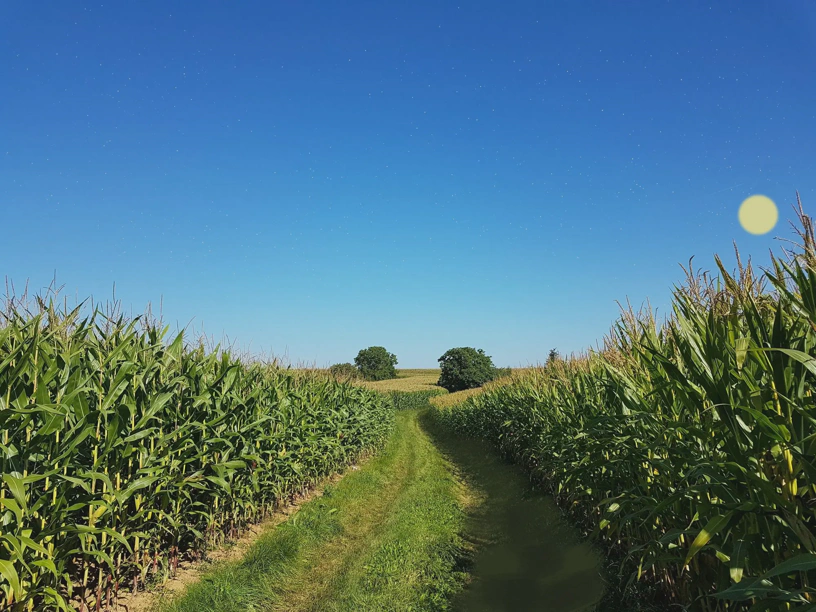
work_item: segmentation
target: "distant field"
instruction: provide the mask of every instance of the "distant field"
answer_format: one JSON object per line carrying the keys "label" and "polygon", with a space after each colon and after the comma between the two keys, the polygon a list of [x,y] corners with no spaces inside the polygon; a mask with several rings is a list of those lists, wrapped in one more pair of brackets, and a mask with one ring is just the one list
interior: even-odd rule
{"label": "distant field", "polygon": [[441,387],[436,384],[439,378],[439,370],[398,370],[398,378],[394,379],[378,381],[366,381],[359,383],[369,388],[380,391],[410,391],[441,390]]}
{"label": "distant field", "polygon": [[[397,379],[377,381],[360,381],[359,384],[378,391],[409,391],[442,390],[437,384],[441,371],[440,369],[397,369]],[[439,407],[449,407],[457,404],[472,396],[482,392],[482,387],[439,396],[431,399],[431,403]],[[503,384],[512,377],[504,377],[488,385]],[[527,368],[513,369],[513,376],[523,373]]]}
{"label": "distant field", "polygon": [[[426,370],[397,370],[397,377],[390,380],[361,381],[357,384],[379,391],[429,391],[433,389],[443,390],[437,383],[441,369],[428,369]],[[430,403],[441,408],[447,408],[460,403],[473,396],[482,392],[482,388],[468,389],[432,398]],[[513,368],[512,374],[487,384],[488,388],[494,385],[504,385],[514,378],[534,368]]]}
{"label": "distant field", "polygon": [[397,369],[397,378],[405,378],[421,376],[429,376],[433,375],[438,379],[441,373],[441,369],[435,368],[437,369]]}

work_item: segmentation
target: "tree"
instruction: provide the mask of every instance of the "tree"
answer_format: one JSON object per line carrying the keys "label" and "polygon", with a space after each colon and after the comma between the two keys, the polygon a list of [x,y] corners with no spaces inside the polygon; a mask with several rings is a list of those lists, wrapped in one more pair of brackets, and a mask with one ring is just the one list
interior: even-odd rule
{"label": "tree", "polygon": [[336,379],[343,380],[352,380],[360,378],[361,374],[358,368],[354,365],[350,363],[339,363],[333,365],[329,368],[330,372]]}
{"label": "tree", "polygon": [[384,347],[378,346],[373,346],[366,349],[361,349],[353,361],[362,375],[369,380],[382,380],[396,378],[396,369],[397,359],[395,355],[387,351]]}
{"label": "tree", "polygon": [[452,348],[438,359],[441,369],[441,374],[438,384],[450,392],[479,387],[496,377],[496,370],[490,356],[486,355],[483,350],[469,347]]}
{"label": "tree", "polygon": [[560,359],[560,355],[556,348],[552,348],[549,352],[547,361],[545,365],[549,365],[559,360]]}

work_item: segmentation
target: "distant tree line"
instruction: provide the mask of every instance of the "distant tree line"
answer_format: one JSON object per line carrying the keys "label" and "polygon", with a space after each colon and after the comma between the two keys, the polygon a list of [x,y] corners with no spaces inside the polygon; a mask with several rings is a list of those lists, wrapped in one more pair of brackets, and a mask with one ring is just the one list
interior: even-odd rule
{"label": "distant tree line", "polygon": [[[479,387],[492,380],[510,374],[511,368],[498,368],[494,365],[491,357],[486,354],[484,350],[470,347],[459,347],[448,350],[438,360],[442,372],[437,385],[451,392]],[[357,380],[358,379],[375,381],[397,378],[396,366],[398,362],[397,357],[382,346],[373,346],[359,351],[353,363],[339,363],[331,366],[330,371],[336,378]],[[557,353],[554,348],[550,353],[550,359],[557,358]]]}
{"label": "distant tree line", "polygon": [[484,350],[470,347],[451,348],[438,359],[441,370],[441,374],[438,384],[450,392],[454,392],[479,387],[492,380],[510,374],[510,368],[496,368],[491,357],[485,354]]}
{"label": "distant tree line", "polygon": [[373,346],[359,351],[353,363],[340,363],[333,365],[329,368],[331,374],[337,378],[370,380],[374,381],[392,379],[397,377],[396,369],[397,357],[381,346]]}

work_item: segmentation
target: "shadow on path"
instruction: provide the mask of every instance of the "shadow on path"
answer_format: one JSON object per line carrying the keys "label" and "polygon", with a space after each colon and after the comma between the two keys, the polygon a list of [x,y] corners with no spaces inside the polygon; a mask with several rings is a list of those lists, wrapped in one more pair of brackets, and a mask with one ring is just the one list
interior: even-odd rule
{"label": "shadow on path", "polygon": [[453,610],[464,612],[518,612],[531,611],[554,612],[582,612],[593,610],[603,595],[604,585],[601,575],[601,560],[588,543],[580,541],[577,531],[565,522],[551,497],[534,490],[521,469],[503,460],[488,443],[478,440],[459,438],[448,434],[435,425],[428,412],[421,417],[421,424],[441,450],[455,466],[460,475],[478,497],[470,514],[466,539],[475,549],[470,570],[474,580],[453,602]]}

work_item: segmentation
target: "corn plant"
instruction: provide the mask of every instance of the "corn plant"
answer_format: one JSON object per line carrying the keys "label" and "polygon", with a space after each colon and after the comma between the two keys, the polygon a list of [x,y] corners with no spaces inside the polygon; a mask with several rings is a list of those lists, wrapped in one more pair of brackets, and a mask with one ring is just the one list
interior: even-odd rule
{"label": "corn plant", "polygon": [[200,556],[208,547],[237,536],[242,529],[315,482],[382,444],[391,428],[394,410],[387,398],[367,389],[317,376],[297,376],[272,364],[243,362],[228,351],[206,350],[203,344],[186,345],[183,333],[169,339],[168,330],[147,319],[129,320],[115,312],[71,310],[40,298],[32,308],[12,300],[0,315],[0,535],[0,610],[68,610],[73,602],[86,610],[110,609],[121,588],[136,589],[174,573],[181,558]]}
{"label": "corn plant", "polygon": [[489,439],[548,486],[564,509],[607,547],[611,557],[620,560],[621,588],[650,593],[664,605],[677,604],[684,609],[709,612],[729,610],[816,610],[816,409],[813,392],[816,379],[816,247],[811,219],[802,212],[800,202],[800,249],[773,258],[771,267],[758,275],[749,263],[730,274],[717,258],[718,275],[700,274],[689,266],[687,283],[675,288],[672,315],[661,324],[647,311],[625,310],[601,349],[567,360],[556,360],[439,413],[439,417],[458,430]]}

